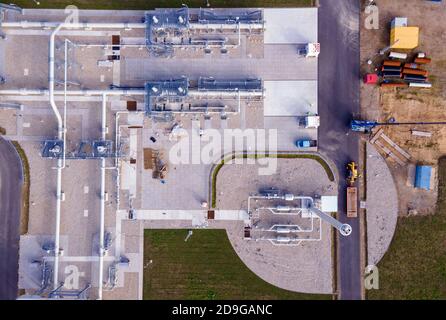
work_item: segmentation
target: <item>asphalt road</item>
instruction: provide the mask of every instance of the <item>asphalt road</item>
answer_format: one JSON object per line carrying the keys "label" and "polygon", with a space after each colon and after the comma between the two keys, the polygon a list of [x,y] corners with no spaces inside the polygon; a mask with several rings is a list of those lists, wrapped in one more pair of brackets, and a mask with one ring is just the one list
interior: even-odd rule
{"label": "asphalt road", "polygon": [[21,191],[23,178],[22,173],[21,161],[15,149],[11,143],[0,137],[0,300],[5,300],[16,299],[18,290],[18,265],[20,229]]}
{"label": "asphalt road", "polygon": [[351,224],[353,231],[349,237],[340,237],[338,252],[338,273],[340,299],[361,299],[360,244],[360,230],[359,219],[346,218],[346,200],[345,196],[346,184],[344,177],[346,172],[346,163],[353,160],[357,162],[359,154],[358,150],[359,144],[357,135],[349,133],[349,122],[353,114],[359,114],[360,103],[359,98],[360,87],[359,28],[360,0],[320,0],[318,20],[319,40],[321,44],[321,52],[319,56],[319,72],[318,106],[321,119],[321,125],[319,129],[319,141],[320,151],[333,160],[338,168],[340,176],[339,193],[339,220]]}

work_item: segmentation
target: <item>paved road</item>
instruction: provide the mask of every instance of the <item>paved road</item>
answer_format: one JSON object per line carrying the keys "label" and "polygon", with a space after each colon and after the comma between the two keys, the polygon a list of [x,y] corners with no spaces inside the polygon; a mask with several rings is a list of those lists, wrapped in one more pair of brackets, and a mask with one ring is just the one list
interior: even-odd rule
{"label": "paved road", "polygon": [[19,234],[21,199],[22,175],[21,161],[12,144],[0,137],[0,300],[13,299],[17,298],[18,284],[18,276]]}
{"label": "paved road", "polygon": [[338,286],[341,299],[361,299],[360,244],[359,219],[348,219],[345,214],[346,210],[345,188],[346,184],[344,179],[346,163],[351,160],[358,161],[358,140],[356,135],[348,133],[348,124],[353,114],[359,114],[359,86],[360,82],[359,69],[359,22],[360,0],[320,0],[320,4],[318,20],[319,38],[321,45],[321,53],[319,57],[319,112],[321,116],[321,125],[319,129],[319,136],[320,150],[334,161],[339,171],[341,178],[339,189],[340,199],[339,197],[340,221],[349,223],[354,230],[348,238],[341,237],[339,244],[338,264],[339,280]]}

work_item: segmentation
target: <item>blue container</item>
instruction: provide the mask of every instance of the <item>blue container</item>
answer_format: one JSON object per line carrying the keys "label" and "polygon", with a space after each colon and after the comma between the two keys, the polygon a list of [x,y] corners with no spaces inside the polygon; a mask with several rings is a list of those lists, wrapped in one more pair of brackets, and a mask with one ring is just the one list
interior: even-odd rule
{"label": "blue container", "polygon": [[415,179],[415,184],[414,182],[415,188],[430,190],[430,184],[432,167],[430,166],[426,166],[418,165],[416,166]]}

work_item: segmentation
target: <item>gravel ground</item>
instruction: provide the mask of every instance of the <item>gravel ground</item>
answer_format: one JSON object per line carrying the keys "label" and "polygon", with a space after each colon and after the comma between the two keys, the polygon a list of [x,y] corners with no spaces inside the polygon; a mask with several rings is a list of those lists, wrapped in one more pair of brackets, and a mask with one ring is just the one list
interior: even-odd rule
{"label": "gravel ground", "polygon": [[278,287],[292,291],[308,293],[333,293],[333,269],[331,255],[331,247],[330,226],[322,222],[321,241],[303,242],[297,246],[276,246],[267,241],[246,241],[241,237],[243,230],[243,223],[237,222],[226,222],[226,228],[228,237],[241,260],[255,273],[264,280]]}
{"label": "gravel ground", "polygon": [[[258,164],[250,164],[245,162],[248,160],[253,161],[253,159],[243,159],[246,164],[227,164],[222,167],[217,176],[217,208],[226,210],[247,209],[247,201],[250,194],[257,193],[261,190],[273,187],[296,195],[304,195],[308,196],[321,195],[336,195],[335,182],[330,182],[324,169],[319,163],[311,159],[277,159],[277,170],[271,175],[259,175],[259,167],[266,167]],[[309,179],[309,173],[311,173],[311,179]]]}
{"label": "gravel ground", "polygon": [[366,197],[367,199],[367,248],[368,256],[367,258],[368,264],[376,265],[381,259],[389,247],[396,227],[398,212],[398,201],[397,190],[391,173],[385,161],[371,144],[367,143],[366,175],[367,191]]}

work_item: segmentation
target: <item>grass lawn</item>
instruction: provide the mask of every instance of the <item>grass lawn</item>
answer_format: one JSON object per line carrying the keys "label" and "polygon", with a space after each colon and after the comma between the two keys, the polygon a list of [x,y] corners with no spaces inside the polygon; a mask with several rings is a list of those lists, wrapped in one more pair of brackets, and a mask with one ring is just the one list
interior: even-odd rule
{"label": "grass lawn", "polygon": [[369,299],[446,299],[446,158],[441,158],[439,162],[439,194],[436,214],[431,216],[419,216],[399,218],[395,235],[389,250],[378,265],[380,289],[367,291]]}
{"label": "grass lawn", "polygon": [[193,234],[186,243],[184,240],[189,230],[145,230],[144,241],[144,299],[154,299],[158,300],[171,299],[276,299],[331,299],[331,295],[315,295],[292,292],[278,288],[262,280],[247,268],[234,251],[227,237],[225,230],[212,230],[194,229]]}
{"label": "grass lawn", "polygon": [[[98,0],[94,1],[88,0],[38,0],[41,5],[37,5],[33,0],[13,0],[6,3],[13,3],[24,8],[64,8],[68,5],[75,5],[81,9],[126,9],[143,10],[166,7],[181,7],[182,4],[186,4],[190,7],[206,7],[206,0]],[[313,0],[232,0],[209,0],[212,7],[304,7],[313,5]]]}

